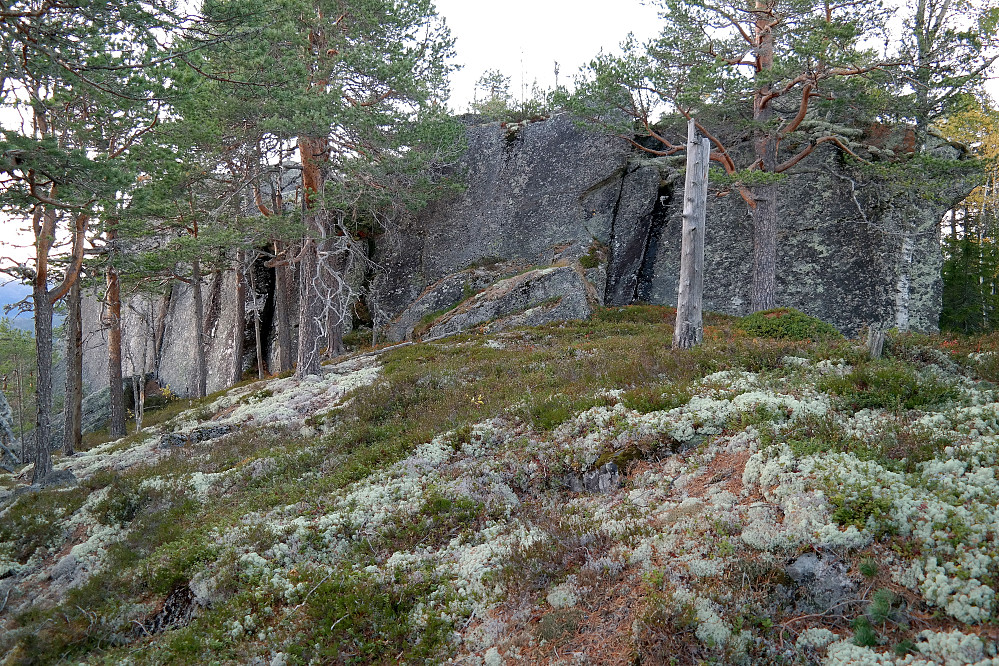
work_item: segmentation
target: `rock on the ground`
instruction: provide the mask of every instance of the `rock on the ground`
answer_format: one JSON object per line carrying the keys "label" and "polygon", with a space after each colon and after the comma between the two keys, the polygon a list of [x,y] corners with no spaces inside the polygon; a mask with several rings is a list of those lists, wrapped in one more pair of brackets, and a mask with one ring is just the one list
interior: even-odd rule
{"label": "rock on the ground", "polygon": [[519,326],[535,326],[553,322],[588,318],[592,312],[592,294],[583,276],[573,266],[558,266],[533,270],[496,283],[444,315],[430,327],[427,337],[434,338],[456,333],[487,324],[486,329],[492,331]]}
{"label": "rock on the ground", "polygon": [[847,574],[848,567],[845,563],[831,556],[810,552],[800,556],[786,568],[787,573],[797,584],[805,589],[814,605],[819,608],[829,608],[856,592],[856,585]]}

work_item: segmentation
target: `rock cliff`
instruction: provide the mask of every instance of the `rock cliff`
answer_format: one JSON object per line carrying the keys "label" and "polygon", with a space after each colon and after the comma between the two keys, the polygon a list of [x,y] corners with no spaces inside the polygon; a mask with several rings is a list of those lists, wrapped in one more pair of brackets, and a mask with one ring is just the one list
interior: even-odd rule
{"label": "rock cliff", "polygon": [[[682,202],[682,162],[640,154],[620,139],[588,132],[564,114],[540,122],[469,124],[467,152],[453,171],[466,184],[462,190],[403,220],[372,243],[372,256],[379,270],[356,278],[363,298],[363,321],[394,342],[423,333],[444,334],[501,316],[518,325],[586,316],[595,304],[622,305],[638,302],[675,306]],[[956,170],[931,199],[914,187],[892,191],[884,182],[846,163],[837,149],[821,147],[781,184],[778,302],[822,318],[849,335],[867,326],[935,331],[941,306],[939,219],[973,187],[967,170]],[[739,193],[715,186],[709,195],[706,238],[705,309],[739,315],[748,313],[752,263],[751,216]],[[141,359],[146,339],[154,351],[145,366],[181,396],[193,389],[193,307],[190,287],[177,284],[163,300],[126,309],[125,324],[131,358]],[[218,274],[205,280],[210,392],[227,386],[233,364],[235,306],[231,275]],[[107,375],[99,303],[91,299],[86,308],[87,351],[84,376],[91,387],[102,386]],[[257,283],[266,302],[264,326],[268,348],[273,338],[273,274],[259,263]],[[517,289],[491,289],[506,303],[465,302],[495,284],[516,277]],[[574,266],[576,271],[560,272],[558,293],[552,289],[553,277],[536,269],[555,265]],[[936,158],[959,160],[961,151],[943,144],[932,149]],[[902,139],[880,138],[886,149],[906,150]],[[252,322],[247,322],[245,349],[252,350]]]}

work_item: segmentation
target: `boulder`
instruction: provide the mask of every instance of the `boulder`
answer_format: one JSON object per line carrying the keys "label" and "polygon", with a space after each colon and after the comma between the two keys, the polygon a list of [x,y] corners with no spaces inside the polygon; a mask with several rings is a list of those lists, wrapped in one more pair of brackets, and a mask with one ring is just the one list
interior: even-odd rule
{"label": "boulder", "polygon": [[588,318],[592,312],[592,290],[578,269],[571,266],[556,266],[532,270],[498,282],[442,316],[431,325],[427,334],[428,339],[442,337],[484,325],[487,331],[495,331],[518,326],[536,326],[553,322]]}
{"label": "boulder", "polygon": [[[616,225],[629,226],[638,221],[617,219],[623,181],[632,149],[624,140],[581,129],[571,117],[562,113],[544,121],[506,127],[499,122],[470,126],[467,131],[468,150],[455,169],[465,185],[463,190],[400,222],[399,227],[379,241],[373,259],[381,267],[367,299],[379,327],[395,321],[433,285],[488,261],[510,262],[528,266],[548,266],[561,260],[571,261],[589,253],[594,244],[608,245]],[[646,207],[636,201],[635,212]],[[404,338],[398,330],[391,337]]]}

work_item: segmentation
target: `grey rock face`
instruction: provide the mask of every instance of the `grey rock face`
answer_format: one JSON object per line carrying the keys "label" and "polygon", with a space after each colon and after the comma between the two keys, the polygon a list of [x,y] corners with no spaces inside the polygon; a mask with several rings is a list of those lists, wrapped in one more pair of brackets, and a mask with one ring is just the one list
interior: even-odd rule
{"label": "grey rock face", "polygon": [[[885,184],[848,169],[835,149],[824,146],[811,155],[807,164],[780,184],[777,282],[778,302],[826,320],[848,335],[868,326],[884,329],[898,326],[902,304],[898,297],[900,281],[907,282],[907,324],[913,330],[936,331],[942,304],[941,253],[938,224],[945,212],[972,189],[974,182],[966,173],[955,173],[951,185],[928,200],[921,192],[889,192]],[[709,195],[705,238],[705,309],[730,314],[749,314],[752,273],[752,218],[746,205],[735,191],[723,197]],[[666,223],[653,230],[645,265],[639,278],[638,300],[675,305],[680,253],[682,187],[679,183],[659,214]]]}
{"label": "grey rock face", "polygon": [[[415,329],[438,319],[426,335],[444,335],[502,318],[493,328],[587,316],[594,304],[624,305],[638,301],[675,307],[679,264],[683,181],[677,170],[683,160],[637,154],[625,140],[581,130],[568,115],[557,115],[545,121],[507,126],[496,123],[467,127],[468,150],[454,170],[465,188],[396,223],[373,243],[371,258],[379,268],[364,275],[360,262],[348,279],[364,298],[362,319],[391,341],[410,339]],[[846,163],[837,149],[823,144],[779,184],[778,302],[828,321],[849,335],[866,326],[935,331],[942,303],[941,263],[938,223],[944,212],[970,192],[976,182],[967,169],[933,177],[939,186],[932,192],[918,183],[904,190]],[[707,207],[704,309],[738,315],[749,313],[752,275],[752,221],[749,208],[736,189],[713,188]],[[146,339],[154,341],[155,353],[145,369],[180,396],[190,396],[194,383],[194,312],[190,286],[177,283],[166,300],[130,302],[125,312],[126,360],[141,358]],[[235,311],[233,274],[207,276],[204,284],[210,391],[224,387],[232,378]],[[100,324],[100,303],[90,298],[85,303],[85,379],[92,391],[106,384],[106,345]],[[586,306],[575,277],[558,277],[570,290],[562,295],[546,284],[557,278],[540,274],[504,294],[497,283],[528,270],[577,262],[585,257]],[[912,134],[874,126],[865,140],[874,142],[871,158],[914,150]],[[271,362],[275,349],[273,276],[260,265],[255,274],[267,306],[263,330]],[[947,160],[962,157],[956,148],[940,142],[927,147],[930,154]],[[164,312],[162,331],[151,334],[140,313]],[[248,350],[253,337],[251,316],[243,333]],[[488,298],[468,299],[491,285],[498,286]],[[746,151],[746,145],[733,145],[729,152]],[[538,301],[563,295],[560,303]]]}
{"label": "grey rock face", "polygon": [[518,326],[535,326],[552,322],[588,318],[592,312],[589,292],[584,278],[570,265],[533,270],[499,282],[473,297],[439,319],[428,331],[428,337],[436,338],[467,330],[488,323],[487,330],[492,331]]}
{"label": "grey rock face", "polygon": [[446,277],[427,287],[417,300],[410,305],[388,325],[386,336],[391,342],[405,339],[410,336],[415,328],[429,317],[440,316],[471,296],[508,275],[519,273],[528,266],[514,262],[499,262],[487,266],[471,268]]}
{"label": "grey rock face", "polygon": [[7,400],[2,391],[0,391],[0,469],[4,469],[10,472],[14,471],[15,467],[19,462],[18,457],[13,450],[16,438],[13,429],[13,412]]}
{"label": "grey rock face", "polygon": [[511,131],[495,123],[468,128],[468,151],[456,170],[466,182],[465,190],[445,201],[437,202],[407,221],[379,245],[373,258],[383,269],[376,279],[368,302],[381,318],[381,325],[394,320],[419,298],[427,287],[489,259],[547,266],[561,259],[569,260],[586,254],[594,242],[609,244],[630,149],[621,139],[589,133],[577,127],[570,117],[561,115]]}

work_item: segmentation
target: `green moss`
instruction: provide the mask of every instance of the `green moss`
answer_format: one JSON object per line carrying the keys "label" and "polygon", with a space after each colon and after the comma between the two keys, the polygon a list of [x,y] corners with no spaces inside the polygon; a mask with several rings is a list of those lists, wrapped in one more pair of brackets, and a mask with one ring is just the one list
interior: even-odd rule
{"label": "green moss", "polygon": [[818,319],[791,308],[777,308],[754,313],[744,318],[739,322],[738,327],[749,335],[756,337],[795,340],[826,340],[842,338],[841,334],[831,325]]}
{"label": "green moss", "polygon": [[416,608],[424,603],[436,587],[433,582],[386,584],[367,578],[363,573],[350,570],[334,570],[328,578],[317,585],[307,602],[305,612],[310,621],[304,625],[302,635],[290,651],[303,663],[374,664],[428,664],[441,663],[451,649],[447,641],[453,625],[431,612],[422,626],[414,623]]}
{"label": "green moss", "polygon": [[831,376],[819,382],[818,389],[839,396],[839,407],[855,411],[867,408],[879,408],[892,410],[913,409],[942,403],[957,397],[958,393],[952,384],[937,377],[918,372],[913,366],[899,361],[889,360],[860,364],[844,377]]}
{"label": "green moss", "polygon": [[86,488],[77,487],[66,490],[53,490],[27,493],[18,498],[8,510],[0,523],[0,544],[9,546],[10,552],[3,554],[22,564],[40,549],[61,546],[63,538],[63,521],[74,513],[83,505],[88,492]]}

